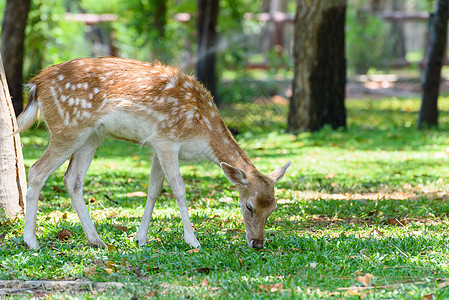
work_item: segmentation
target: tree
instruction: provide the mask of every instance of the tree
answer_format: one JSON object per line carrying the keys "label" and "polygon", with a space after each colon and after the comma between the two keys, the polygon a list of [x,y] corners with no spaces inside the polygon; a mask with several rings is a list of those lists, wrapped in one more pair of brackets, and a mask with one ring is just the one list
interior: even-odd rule
{"label": "tree", "polygon": [[21,146],[20,135],[10,135],[16,128],[16,121],[13,106],[11,102],[3,64],[0,56],[0,145],[0,216],[4,212],[6,216],[11,217],[22,211],[24,207],[24,199],[26,191],[26,178]]}
{"label": "tree", "polygon": [[436,3],[436,12],[432,18],[432,23],[430,41],[428,46],[425,66],[421,81],[422,85],[422,102],[418,120],[418,128],[422,128],[427,126],[434,127],[438,125],[438,115],[437,100],[438,100],[442,66],[447,39],[447,33],[449,6],[449,0],[438,0]]}
{"label": "tree", "polygon": [[22,88],[23,80],[22,76],[23,72],[23,58],[24,46],[25,30],[30,4],[30,0],[7,0],[2,23],[1,54],[5,62],[5,70],[11,94],[16,116],[23,110],[23,103]]}
{"label": "tree", "polygon": [[345,41],[345,19],[347,0],[335,0],[317,1],[297,0],[297,9],[295,18],[294,51],[295,66],[293,84],[293,94],[291,99],[288,120],[288,131],[315,131],[328,124],[335,128],[346,126],[346,110],[344,105],[346,76]]}
{"label": "tree", "polygon": [[216,79],[215,56],[217,40],[217,33],[216,29],[219,7],[219,0],[197,0],[197,43],[198,47],[197,51],[196,74],[197,78],[209,89],[217,105],[220,103],[216,91]]}

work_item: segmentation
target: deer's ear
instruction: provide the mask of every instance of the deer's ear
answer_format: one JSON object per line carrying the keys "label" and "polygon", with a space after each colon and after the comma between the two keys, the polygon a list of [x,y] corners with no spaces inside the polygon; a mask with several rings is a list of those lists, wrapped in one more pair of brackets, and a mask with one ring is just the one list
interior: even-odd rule
{"label": "deer's ear", "polygon": [[222,162],[220,165],[226,176],[230,182],[235,184],[244,186],[248,183],[247,178],[247,176],[245,172],[241,170],[226,163]]}
{"label": "deer's ear", "polygon": [[289,161],[283,166],[275,170],[270,174],[267,176],[275,183],[277,183],[284,175],[286,171],[291,164],[291,161]]}

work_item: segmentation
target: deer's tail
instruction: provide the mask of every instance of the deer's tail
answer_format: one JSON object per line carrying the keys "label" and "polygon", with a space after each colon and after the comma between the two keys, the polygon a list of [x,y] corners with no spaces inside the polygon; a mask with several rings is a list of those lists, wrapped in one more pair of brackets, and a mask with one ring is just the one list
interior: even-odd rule
{"label": "deer's tail", "polygon": [[32,126],[37,116],[38,110],[39,110],[38,103],[36,96],[36,84],[31,84],[30,87],[28,103],[17,119],[17,123],[18,127],[14,132],[13,134],[21,133],[25,131]]}

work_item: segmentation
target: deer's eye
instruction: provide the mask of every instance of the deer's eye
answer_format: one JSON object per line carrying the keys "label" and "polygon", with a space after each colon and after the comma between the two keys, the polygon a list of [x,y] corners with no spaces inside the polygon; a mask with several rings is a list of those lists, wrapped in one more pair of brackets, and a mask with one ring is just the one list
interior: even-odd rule
{"label": "deer's eye", "polygon": [[247,202],[246,204],[246,208],[250,211],[251,215],[252,216],[253,216],[254,210],[254,209],[251,204]]}

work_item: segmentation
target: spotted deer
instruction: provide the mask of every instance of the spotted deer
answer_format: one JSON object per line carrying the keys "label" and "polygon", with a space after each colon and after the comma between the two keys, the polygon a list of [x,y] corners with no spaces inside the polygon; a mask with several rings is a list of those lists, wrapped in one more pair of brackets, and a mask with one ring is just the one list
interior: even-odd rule
{"label": "spotted deer", "polygon": [[25,243],[32,249],[39,248],[36,236],[36,225],[39,194],[48,177],[70,157],[70,162],[63,181],[86,236],[92,246],[105,247],[92,222],[83,198],[83,188],[85,175],[97,149],[104,138],[112,138],[124,140],[153,148],[153,157],[146,204],[141,223],[136,235],[138,246],[146,244],[149,226],[155,203],[159,195],[165,178],[171,187],[180,210],[186,243],[194,247],[200,246],[192,228],[186,204],[186,193],[179,167],[179,160],[207,159],[220,166],[229,181],[237,186],[239,193],[239,201],[246,229],[247,244],[252,248],[262,248],[264,243],[264,229],[267,219],[276,207],[274,184],[282,178],[290,164],[290,161],[267,176],[260,173],[237,143],[221,118],[210,93],[195,78],[182,74],[178,69],[157,63],[153,64],[118,58],[88,58],[73,60],[47,68],[29,82],[30,91],[28,104],[18,118],[18,134],[33,125],[39,109],[50,133],[50,140],[46,151],[29,170],[29,185],[26,197],[25,224],[23,234]]}

